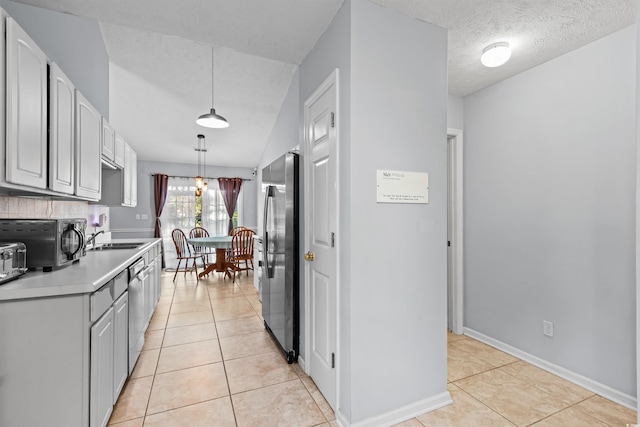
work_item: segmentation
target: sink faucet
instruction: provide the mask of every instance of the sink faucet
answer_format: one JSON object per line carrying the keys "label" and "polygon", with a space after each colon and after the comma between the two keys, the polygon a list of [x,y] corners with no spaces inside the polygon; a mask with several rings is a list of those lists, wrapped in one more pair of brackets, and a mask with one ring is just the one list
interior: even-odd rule
{"label": "sink faucet", "polygon": [[[100,234],[104,233],[104,230],[102,230],[96,233],[92,233],[88,239],[87,239],[85,247],[86,246],[87,246],[93,242],[94,242],[96,237]],[[95,247],[95,242],[94,245]]]}

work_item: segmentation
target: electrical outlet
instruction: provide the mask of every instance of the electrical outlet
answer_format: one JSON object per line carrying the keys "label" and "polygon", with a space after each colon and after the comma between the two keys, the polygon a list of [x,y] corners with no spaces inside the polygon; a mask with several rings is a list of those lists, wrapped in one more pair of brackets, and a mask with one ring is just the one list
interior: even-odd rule
{"label": "electrical outlet", "polygon": [[554,334],[553,329],[553,322],[545,320],[543,320],[543,334],[546,336],[553,337]]}

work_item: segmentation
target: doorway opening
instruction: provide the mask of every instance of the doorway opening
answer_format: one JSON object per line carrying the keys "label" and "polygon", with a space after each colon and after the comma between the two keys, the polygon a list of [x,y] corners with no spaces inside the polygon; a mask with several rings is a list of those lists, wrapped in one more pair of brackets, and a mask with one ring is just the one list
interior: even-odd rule
{"label": "doorway opening", "polygon": [[447,129],[447,138],[448,165],[447,170],[448,181],[447,185],[448,191],[447,216],[448,220],[447,277],[448,317],[448,330],[456,334],[463,334],[463,131],[458,129]]}

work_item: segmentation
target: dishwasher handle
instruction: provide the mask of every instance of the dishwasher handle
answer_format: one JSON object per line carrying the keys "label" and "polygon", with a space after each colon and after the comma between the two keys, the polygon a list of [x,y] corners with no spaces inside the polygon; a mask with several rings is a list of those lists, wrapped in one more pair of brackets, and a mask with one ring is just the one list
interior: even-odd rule
{"label": "dishwasher handle", "polygon": [[137,277],[141,280],[143,281],[147,279],[149,277],[151,269],[152,271],[154,266],[148,265],[138,273]]}

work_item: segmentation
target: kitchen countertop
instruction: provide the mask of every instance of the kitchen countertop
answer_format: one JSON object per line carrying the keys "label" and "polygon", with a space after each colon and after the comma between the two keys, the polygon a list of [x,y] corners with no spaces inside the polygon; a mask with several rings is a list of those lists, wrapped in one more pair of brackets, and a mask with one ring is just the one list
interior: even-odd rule
{"label": "kitchen countertop", "polygon": [[0,301],[92,293],[98,289],[135,261],[155,243],[162,239],[157,238],[152,239],[114,239],[109,242],[114,243],[139,243],[143,245],[133,249],[116,249],[101,251],[88,250],[85,257],[81,258],[79,262],[50,272],[30,271],[14,280],[0,285]]}

